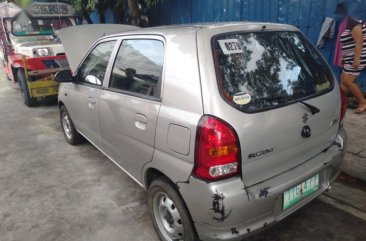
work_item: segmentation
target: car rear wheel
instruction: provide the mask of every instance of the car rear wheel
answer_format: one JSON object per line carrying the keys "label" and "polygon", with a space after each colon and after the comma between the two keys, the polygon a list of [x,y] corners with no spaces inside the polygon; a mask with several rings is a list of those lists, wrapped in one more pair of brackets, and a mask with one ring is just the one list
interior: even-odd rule
{"label": "car rear wheel", "polygon": [[18,81],[20,89],[23,102],[26,106],[31,107],[35,106],[37,103],[37,99],[30,96],[29,88],[28,87],[26,77],[23,69],[18,69],[17,74]]}
{"label": "car rear wheel", "polygon": [[75,128],[70,116],[69,115],[65,106],[63,104],[60,108],[60,120],[62,128],[65,138],[69,144],[74,145],[76,145],[82,143],[84,139],[83,138],[77,131]]}
{"label": "car rear wheel", "polygon": [[187,209],[179,194],[166,178],[161,177],[154,180],[151,184],[148,190],[148,205],[154,228],[162,241],[177,241],[175,240],[193,241],[198,240],[195,230]]}

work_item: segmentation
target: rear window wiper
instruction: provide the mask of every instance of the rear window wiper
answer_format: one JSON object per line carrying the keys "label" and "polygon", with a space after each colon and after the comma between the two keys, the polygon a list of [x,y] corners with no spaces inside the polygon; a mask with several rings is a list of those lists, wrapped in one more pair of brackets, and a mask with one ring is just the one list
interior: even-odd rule
{"label": "rear window wiper", "polygon": [[308,103],[304,102],[303,100],[294,98],[289,96],[281,95],[279,96],[274,96],[262,98],[256,99],[255,98],[254,102],[265,101],[272,101],[280,99],[283,99],[291,101],[294,103],[300,103],[302,104],[310,110],[312,115],[314,115],[320,112],[320,109],[317,107]]}
{"label": "rear window wiper", "polygon": [[319,108],[315,106],[305,102],[302,100],[298,100],[294,99],[296,103],[300,103],[307,107],[311,112],[313,116],[314,115],[320,112],[320,109]]}

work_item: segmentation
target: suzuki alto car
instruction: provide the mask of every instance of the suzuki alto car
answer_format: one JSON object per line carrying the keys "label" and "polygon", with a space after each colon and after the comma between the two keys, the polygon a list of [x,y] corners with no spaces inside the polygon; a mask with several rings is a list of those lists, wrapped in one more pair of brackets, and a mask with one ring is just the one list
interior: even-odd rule
{"label": "suzuki alto car", "polygon": [[342,124],[345,112],[345,102],[337,82],[328,65],[319,52],[295,27],[286,25],[248,22],[207,25],[175,26],[139,29],[129,26],[118,25],[101,27],[90,25],[66,29],[60,33],[72,71],[60,71],[55,78],[61,83],[59,91],[59,103],[61,124],[66,139],[70,144],[75,145],[86,139],[102,152],[147,191],[148,206],[154,227],[161,240],[238,240],[283,219],[306,204],[329,188],[339,174],[347,140]]}

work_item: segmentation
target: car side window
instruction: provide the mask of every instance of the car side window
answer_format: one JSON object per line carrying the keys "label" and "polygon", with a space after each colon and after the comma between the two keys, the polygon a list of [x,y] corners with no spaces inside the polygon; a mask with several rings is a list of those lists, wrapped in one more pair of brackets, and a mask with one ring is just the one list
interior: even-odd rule
{"label": "car side window", "polygon": [[124,40],[121,45],[116,58],[111,75],[111,78],[109,86],[111,88],[142,94],[147,96],[160,97],[159,85],[158,85],[160,78],[161,80],[164,57],[164,45],[162,41],[150,39],[135,39],[133,40]]}
{"label": "car side window", "polygon": [[110,58],[115,45],[117,41],[109,41],[107,42],[103,42],[96,46],[90,53],[86,58],[79,70],[78,77],[78,81],[82,83],[86,83],[101,86],[103,82],[106,71],[108,64]]}

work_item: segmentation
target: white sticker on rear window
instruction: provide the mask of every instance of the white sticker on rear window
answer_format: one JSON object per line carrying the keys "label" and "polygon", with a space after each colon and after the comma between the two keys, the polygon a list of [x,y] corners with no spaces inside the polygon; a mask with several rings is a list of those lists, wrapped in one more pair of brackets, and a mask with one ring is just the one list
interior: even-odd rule
{"label": "white sticker on rear window", "polygon": [[224,54],[227,55],[234,54],[243,53],[242,48],[240,44],[238,39],[221,39],[223,40],[218,40],[218,42]]}
{"label": "white sticker on rear window", "polygon": [[245,105],[249,103],[250,103],[251,99],[251,95],[246,93],[238,93],[233,96],[233,102],[239,105]]}

